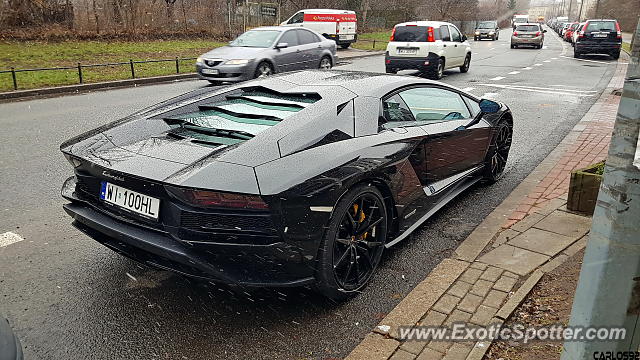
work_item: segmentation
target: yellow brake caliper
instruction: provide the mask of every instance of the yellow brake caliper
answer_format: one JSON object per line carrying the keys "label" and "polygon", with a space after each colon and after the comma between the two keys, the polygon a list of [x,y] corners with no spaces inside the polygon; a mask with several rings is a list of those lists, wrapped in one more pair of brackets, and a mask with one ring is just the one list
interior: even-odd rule
{"label": "yellow brake caliper", "polygon": [[[362,212],[361,210],[359,218],[357,219],[358,223],[362,223],[365,219],[366,217],[363,210]],[[358,212],[358,208],[359,208],[358,204],[354,204],[353,206],[354,212],[354,216],[356,216],[357,218]],[[362,239],[366,239],[368,234],[368,232],[365,232],[362,237]]]}

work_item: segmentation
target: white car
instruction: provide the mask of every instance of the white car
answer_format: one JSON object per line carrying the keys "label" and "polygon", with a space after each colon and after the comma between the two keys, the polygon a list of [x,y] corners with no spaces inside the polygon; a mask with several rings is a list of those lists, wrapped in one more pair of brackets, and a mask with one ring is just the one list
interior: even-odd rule
{"label": "white car", "polygon": [[347,48],[353,43],[357,41],[357,17],[355,11],[328,9],[305,9],[297,12],[288,19],[281,23],[281,26],[295,26],[304,27],[313,30],[327,38],[333,40],[343,48]]}
{"label": "white car", "polygon": [[442,78],[444,70],[459,67],[461,72],[466,73],[469,69],[471,58],[471,47],[465,35],[461,33],[455,25],[446,22],[428,21],[417,21],[397,24],[394,28],[385,53],[385,65],[387,73],[396,73],[401,70],[418,70],[435,80]]}

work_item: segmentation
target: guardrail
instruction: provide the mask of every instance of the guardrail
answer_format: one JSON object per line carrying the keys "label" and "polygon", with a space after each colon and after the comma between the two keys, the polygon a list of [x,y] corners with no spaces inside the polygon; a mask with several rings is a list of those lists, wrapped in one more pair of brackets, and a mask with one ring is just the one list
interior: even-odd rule
{"label": "guardrail", "polygon": [[180,61],[191,60],[196,60],[196,57],[190,58],[179,58],[177,57],[173,59],[140,60],[135,61],[131,59],[127,62],[116,62],[100,64],[81,64],[79,61],[76,66],[75,66],[40,68],[24,69],[16,69],[12,67],[8,70],[0,70],[0,74],[5,74],[10,73],[12,78],[13,86],[13,91],[18,90],[18,83],[17,74],[24,72],[50,71],[63,70],[73,70],[77,69],[78,79],[78,84],[84,84],[83,73],[83,69],[113,66],[129,66],[130,69],[131,79],[136,79],[136,74],[135,65],[138,64],[154,63],[171,62],[175,62],[176,75],[180,73]]}

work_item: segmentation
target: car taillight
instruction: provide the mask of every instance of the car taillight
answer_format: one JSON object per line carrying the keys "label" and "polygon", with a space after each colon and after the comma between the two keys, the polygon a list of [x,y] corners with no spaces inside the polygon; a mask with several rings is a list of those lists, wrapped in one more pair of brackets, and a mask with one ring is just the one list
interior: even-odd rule
{"label": "car taillight", "polygon": [[390,37],[390,41],[394,41],[394,36],[396,31],[396,27],[395,26],[392,30],[391,36]]}
{"label": "car taillight", "polygon": [[539,32],[536,32],[535,36],[537,37],[541,35],[541,32],[537,31]]}
{"label": "car taillight", "polygon": [[585,35],[584,31],[580,31],[578,34],[578,38],[583,38]]}
{"label": "car taillight", "polygon": [[621,39],[622,37],[621,30],[619,25],[616,21],[615,26],[616,24],[617,38],[617,39]]}
{"label": "car taillight", "polygon": [[268,205],[257,195],[249,195],[203,190],[183,189],[171,188],[170,192],[178,197],[182,200],[192,205],[202,207],[218,207],[235,208],[258,209],[267,209]]}
{"label": "car taillight", "polygon": [[513,34],[513,36],[517,36],[518,35],[517,31],[514,31]]}
{"label": "car taillight", "polygon": [[428,27],[427,30],[427,42],[435,42],[434,28],[432,27]]}

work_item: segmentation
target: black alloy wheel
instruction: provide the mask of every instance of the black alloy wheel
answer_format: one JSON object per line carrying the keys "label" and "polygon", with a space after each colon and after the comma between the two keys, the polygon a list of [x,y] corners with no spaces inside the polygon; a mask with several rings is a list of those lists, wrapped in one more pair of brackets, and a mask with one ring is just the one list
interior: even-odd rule
{"label": "black alloy wheel", "polygon": [[506,121],[501,121],[498,125],[498,129],[496,134],[485,159],[484,180],[489,183],[493,183],[499,180],[502,176],[507,162],[508,156],[512,141],[512,129]]}
{"label": "black alloy wheel", "polygon": [[363,289],[369,281],[381,261],[387,234],[387,215],[386,208],[382,195],[376,187],[369,185],[359,185],[346,193],[335,208],[320,249],[319,262],[317,277],[317,287],[328,298],[338,301],[343,300]]}

